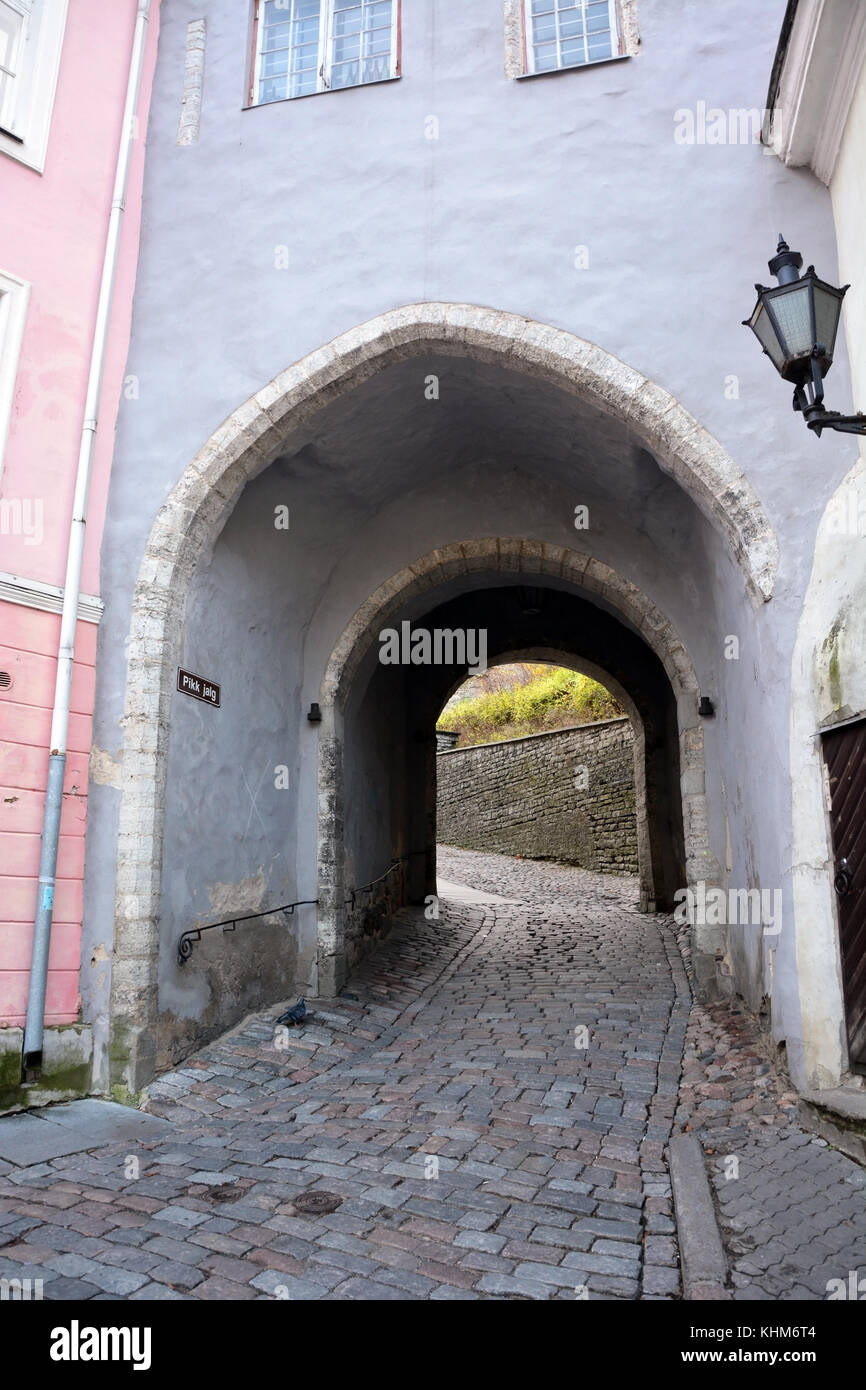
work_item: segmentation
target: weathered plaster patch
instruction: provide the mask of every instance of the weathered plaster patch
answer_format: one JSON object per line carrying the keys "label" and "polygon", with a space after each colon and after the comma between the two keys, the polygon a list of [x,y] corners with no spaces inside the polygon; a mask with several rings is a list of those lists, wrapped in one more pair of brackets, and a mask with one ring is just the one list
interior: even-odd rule
{"label": "weathered plaster patch", "polygon": [[106,751],[101,749],[94,745],[91,750],[89,769],[90,780],[96,784],[113,787],[119,789],[121,785],[122,763],[122,751],[116,760]]}
{"label": "weathered plaster patch", "polygon": [[830,631],[821,646],[821,654],[816,664],[817,668],[816,675],[820,684],[824,684],[831,706],[830,718],[841,712],[842,702],[842,687],[839,648],[840,633],[844,626],[841,614],[832,624]]}
{"label": "weathered plaster patch", "polygon": [[235,913],[254,912],[260,910],[267,888],[265,870],[261,865],[255,873],[237,883],[216,883],[210,887],[208,895],[213,913],[217,916],[230,916]]}

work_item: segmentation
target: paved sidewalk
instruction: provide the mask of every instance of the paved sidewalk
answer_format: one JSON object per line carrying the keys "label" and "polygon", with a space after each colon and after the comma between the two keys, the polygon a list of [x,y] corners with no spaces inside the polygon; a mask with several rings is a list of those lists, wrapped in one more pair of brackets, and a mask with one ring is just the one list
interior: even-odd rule
{"label": "paved sidewalk", "polygon": [[[503,858],[444,852],[443,877],[520,903],[447,903],[438,922],[410,913],[355,976],[340,1001],[313,1002],[311,1022],[274,1045],[274,1009],[253,1018],[150,1087],[149,1111],[172,1122],[169,1137],[105,1145],[0,1176],[0,1277],[43,1278],[46,1298],[537,1299],[676,1297],[680,1287],[664,1151],[674,1113],[689,1003],[685,975],[668,925],[636,912],[636,883]],[[294,1199],[311,1190],[333,1193],[340,1201],[331,1213],[303,1214]]]}
{"label": "paved sidewalk", "polygon": [[690,1129],[702,1141],[717,1201],[720,1226],[729,1261],[732,1296],[739,1300],[814,1300],[850,1296],[851,1275],[864,1282],[860,1295],[866,1295],[866,1170],[801,1126],[796,1094],[775,1067],[768,1046],[750,1017],[721,1004],[710,1007],[694,1006],[689,1026],[677,1126]]}

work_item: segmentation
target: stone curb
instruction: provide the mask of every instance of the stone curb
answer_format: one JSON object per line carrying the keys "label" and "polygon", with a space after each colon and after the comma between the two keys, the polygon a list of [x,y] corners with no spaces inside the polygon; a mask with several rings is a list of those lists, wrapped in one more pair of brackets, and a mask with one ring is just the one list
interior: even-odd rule
{"label": "stone curb", "polygon": [[668,1154],[677,1228],[684,1300],[729,1300],[731,1296],[725,1286],[727,1275],[727,1261],[717,1221],[701,1145],[694,1135],[680,1134],[671,1137]]}

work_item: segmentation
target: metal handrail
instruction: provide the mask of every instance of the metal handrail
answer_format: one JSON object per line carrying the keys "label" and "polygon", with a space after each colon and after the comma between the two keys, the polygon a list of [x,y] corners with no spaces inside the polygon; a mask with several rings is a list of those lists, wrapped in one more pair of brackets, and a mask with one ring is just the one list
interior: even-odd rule
{"label": "metal handrail", "polygon": [[392,862],[389,868],[381,875],[367,884],[355,888],[350,891],[350,895],[344,901],[345,905],[350,906],[354,909],[358,895],[368,891],[387,878],[404,862],[407,862],[409,856],[401,856],[400,858]]}
{"label": "metal handrail", "polygon": [[[283,913],[289,916],[293,915],[296,907],[304,905],[318,905],[319,899],[313,900],[302,900],[272,908],[262,912],[240,916],[188,929],[182,933],[177,944],[177,960],[179,965],[184,965],[191,957],[194,944],[200,941],[203,933],[220,928],[225,933],[234,931],[239,924]],[[355,907],[357,896],[369,891],[387,878],[404,863],[412,857],[426,851],[414,851],[395,860],[383,874],[366,884],[352,889],[349,896],[344,901],[346,906]]]}
{"label": "metal handrail", "polygon": [[303,905],[317,905],[319,900],[302,900],[270,909],[263,912],[241,916],[187,930],[179,938],[177,948],[178,965],[183,965],[191,957],[194,943],[201,940],[202,933],[219,928],[226,932],[234,931],[238,924],[271,916],[281,912],[289,916],[293,915],[295,907]]}

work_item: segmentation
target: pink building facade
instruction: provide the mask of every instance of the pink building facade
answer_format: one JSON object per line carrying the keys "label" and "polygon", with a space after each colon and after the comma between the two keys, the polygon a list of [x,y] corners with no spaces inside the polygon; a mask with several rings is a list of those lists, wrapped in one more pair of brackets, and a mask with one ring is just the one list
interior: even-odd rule
{"label": "pink building facade", "polygon": [[[0,0],[0,1107],[19,1101],[21,1035],[27,1000],[64,580],[88,378],[136,26],[145,7],[130,0]],[[72,1042],[78,1090],[90,1048],[79,1021],[84,855],[97,631],[100,614],[99,553],[119,399],[137,388],[124,377],[139,238],[146,120],[157,42],[159,0],[151,0],[143,37],[144,52],[110,314],[92,471],[81,583],[45,1009],[47,1056],[52,1053],[51,1030],[60,1028]]]}

